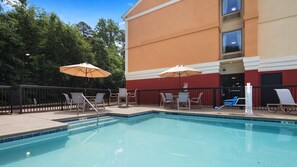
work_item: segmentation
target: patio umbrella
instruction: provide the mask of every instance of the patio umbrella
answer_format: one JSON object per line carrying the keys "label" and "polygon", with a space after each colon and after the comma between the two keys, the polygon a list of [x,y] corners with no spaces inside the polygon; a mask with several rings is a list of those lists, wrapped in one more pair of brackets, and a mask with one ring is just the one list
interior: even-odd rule
{"label": "patio umbrella", "polygon": [[82,63],[80,64],[76,64],[72,65],[62,66],[60,68],[60,72],[63,73],[74,76],[89,78],[100,78],[107,77],[112,74],[108,72],[93,65],[88,63]]}
{"label": "patio umbrella", "polygon": [[202,73],[201,71],[188,67],[182,65],[178,65],[176,66],[171,68],[159,74],[160,77],[178,77],[179,79],[179,86],[181,86],[180,83],[180,77],[185,77],[189,76],[198,75]]}

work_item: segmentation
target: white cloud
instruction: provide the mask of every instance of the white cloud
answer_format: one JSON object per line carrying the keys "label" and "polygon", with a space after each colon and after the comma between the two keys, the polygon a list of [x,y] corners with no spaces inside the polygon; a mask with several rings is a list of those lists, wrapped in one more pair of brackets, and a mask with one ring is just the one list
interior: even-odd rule
{"label": "white cloud", "polygon": [[133,6],[135,4],[131,3],[128,3],[129,6]]}
{"label": "white cloud", "polygon": [[120,22],[119,25],[120,26],[126,25],[125,24],[124,20],[123,22]]}
{"label": "white cloud", "polygon": [[8,6],[20,5],[20,4],[19,0],[3,0],[3,3]]}
{"label": "white cloud", "polygon": [[119,23],[119,27],[122,29],[125,29],[125,22],[124,21]]}

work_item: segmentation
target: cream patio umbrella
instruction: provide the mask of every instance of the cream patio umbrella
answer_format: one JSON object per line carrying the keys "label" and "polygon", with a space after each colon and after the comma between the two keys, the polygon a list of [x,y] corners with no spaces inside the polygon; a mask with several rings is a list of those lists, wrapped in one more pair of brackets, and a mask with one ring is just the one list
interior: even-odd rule
{"label": "cream patio umbrella", "polygon": [[108,72],[93,65],[88,63],[82,63],[80,64],[76,64],[72,65],[62,66],[60,68],[60,72],[63,73],[74,76],[89,78],[100,78],[107,77],[112,74]]}
{"label": "cream patio umbrella", "polygon": [[171,68],[159,74],[160,77],[178,77],[179,79],[179,86],[181,86],[180,83],[180,77],[185,77],[189,76],[198,75],[202,73],[201,71],[188,67],[182,65],[178,65],[176,66]]}

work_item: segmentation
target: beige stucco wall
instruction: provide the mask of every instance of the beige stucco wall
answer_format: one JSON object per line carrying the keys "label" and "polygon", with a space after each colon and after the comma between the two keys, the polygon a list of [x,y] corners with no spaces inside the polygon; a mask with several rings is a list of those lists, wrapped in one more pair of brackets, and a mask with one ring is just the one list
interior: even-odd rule
{"label": "beige stucco wall", "polygon": [[244,0],[244,8],[243,6],[244,14],[244,20],[250,19],[258,17],[258,0]]}
{"label": "beige stucco wall", "polygon": [[220,34],[218,28],[214,28],[207,30],[203,31],[180,36],[178,37],[152,43],[147,45],[143,45],[129,49],[129,57],[128,55],[129,69],[128,67],[129,72],[161,68],[170,67],[180,64],[184,65],[191,64],[195,64],[209,62],[217,61],[219,58],[219,44]]}
{"label": "beige stucco wall", "polygon": [[219,41],[220,37],[219,32],[219,0],[211,0],[205,3],[205,0],[183,0],[174,4],[148,14],[128,21],[128,66],[128,72],[158,68],[169,67],[178,64],[195,64],[216,61],[219,59]]}
{"label": "beige stucco wall", "polygon": [[258,27],[258,0],[244,0],[244,8],[243,6],[244,14],[244,27],[243,31],[244,37],[243,35],[244,43],[244,55],[245,57],[249,57],[258,56]]}
{"label": "beige stucco wall", "polygon": [[259,54],[262,59],[284,56],[283,57],[290,55],[297,55],[297,46],[296,48],[297,40],[297,0],[259,0]]}
{"label": "beige stucco wall", "polygon": [[245,57],[249,57],[258,56],[258,18],[255,18],[251,19],[245,20],[245,25],[243,33],[244,33],[244,53]]}

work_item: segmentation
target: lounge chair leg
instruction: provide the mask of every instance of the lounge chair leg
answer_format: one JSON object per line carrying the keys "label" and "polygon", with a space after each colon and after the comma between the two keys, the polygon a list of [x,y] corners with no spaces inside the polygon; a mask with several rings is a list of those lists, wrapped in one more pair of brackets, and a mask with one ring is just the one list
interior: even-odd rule
{"label": "lounge chair leg", "polygon": [[190,100],[188,106],[189,104],[189,111],[191,108]]}
{"label": "lounge chair leg", "polygon": [[223,105],[220,107],[216,109],[219,110],[224,107],[226,106],[224,105]]}

